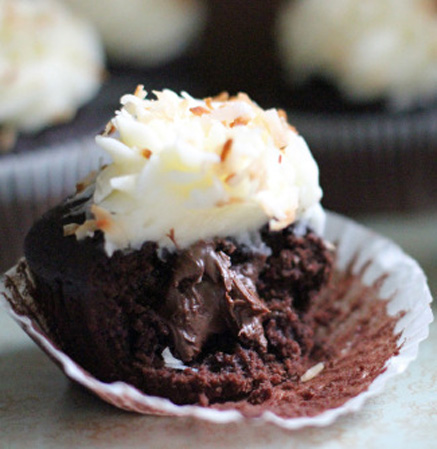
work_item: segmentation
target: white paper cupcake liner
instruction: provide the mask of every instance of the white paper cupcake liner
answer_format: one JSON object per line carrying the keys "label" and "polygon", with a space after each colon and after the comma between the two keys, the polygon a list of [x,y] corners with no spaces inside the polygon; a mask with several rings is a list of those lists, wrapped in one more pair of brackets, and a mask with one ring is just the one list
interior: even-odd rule
{"label": "white paper cupcake liner", "polygon": [[[287,429],[298,429],[308,426],[325,426],[330,424],[340,416],[360,409],[368,398],[382,391],[387,380],[403,372],[409,364],[417,356],[419,343],[428,336],[429,326],[433,319],[430,304],[432,300],[425,275],[417,263],[392,242],[341,216],[329,213],[325,234],[326,239],[337,244],[338,248],[337,269],[344,270],[352,264],[352,273],[358,275],[363,272],[362,281],[367,285],[374,285],[375,281],[384,276],[384,281],[379,284],[378,299],[387,300],[387,310],[390,315],[395,315],[402,310],[403,314],[397,323],[394,333],[399,334],[399,353],[388,360],[384,371],[372,382],[367,390],[344,403],[342,406],[325,411],[313,417],[283,418],[267,411],[259,417],[250,419],[260,422],[268,422]],[[146,395],[126,383],[118,382],[109,384],[99,381],[79,366],[64,353],[59,350],[46,334],[44,321],[37,321],[37,314],[32,298],[28,293],[25,280],[27,276],[14,267],[3,276],[0,288],[0,303],[29,335],[60,367],[69,378],[87,388],[104,400],[122,409],[148,414],[178,416],[188,416],[217,423],[228,423],[247,419],[238,410],[217,410],[194,405],[178,406],[166,399]]]}

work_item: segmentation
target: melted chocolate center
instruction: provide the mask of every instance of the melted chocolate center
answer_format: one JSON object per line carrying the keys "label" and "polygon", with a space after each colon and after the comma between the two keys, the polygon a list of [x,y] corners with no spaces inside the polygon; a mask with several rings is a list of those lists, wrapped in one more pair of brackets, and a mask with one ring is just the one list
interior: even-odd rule
{"label": "melted chocolate center", "polygon": [[[222,251],[217,251],[214,242],[199,242],[180,253],[174,267],[174,273],[166,297],[164,312],[173,335],[176,355],[186,362],[190,361],[200,353],[208,338],[215,334],[222,334],[229,330],[235,335],[266,350],[267,343],[261,321],[261,317],[269,311],[258,295],[252,278],[231,268],[231,258]],[[256,278],[259,273],[259,269],[255,268]],[[264,261],[266,256],[258,256]]]}

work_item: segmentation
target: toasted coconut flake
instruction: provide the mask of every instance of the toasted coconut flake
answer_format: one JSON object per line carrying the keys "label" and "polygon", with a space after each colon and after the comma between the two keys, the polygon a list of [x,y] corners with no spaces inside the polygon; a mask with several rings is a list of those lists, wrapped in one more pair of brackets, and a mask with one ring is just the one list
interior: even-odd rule
{"label": "toasted coconut flake", "polygon": [[222,163],[224,162],[229,155],[229,154],[231,150],[233,141],[232,139],[229,139],[224,143],[220,158]]}
{"label": "toasted coconut flake", "polygon": [[246,93],[240,92],[236,95],[236,96],[232,98],[232,100],[237,101],[242,101],[247,103],[250,104],[252,103],[252,101]]}
{"label": "toasted coconut flake", "polygon": [[74,235],[79,227],[80,227],[80,225],[76,223],[72,223],[64,225],[63,229],[63,233],[64,237],[71,236],[69,235]]}
{"label": "toasted coconut flake", "polygon": [[235,173],[229,173],[231,174],[227,175],[224,181],[225,183],[229,183],[236,175]]}
{"label": "toasted coconut flake", "polygon": [[201,106],[196,106],[198,107],[194,107],[190,108],[190,112],[197,116],[202,116],[200,115],[206,114],[210,112],[209,110]]}
{"label": "toasted coconut flake", "polygon": [[301,382],[306,382],[314,378],[323,371],[324,367],[324,363],[323,362],[319,362],[319,363],[315,365],[306,371],[300,378]]}
{"label": "toasted coconut flake", "polygon": [[213,99],[212,97],[208,97],[204,99],[205,104],[211,111],[213,108],[213,103],[212,105]]}
{"label": "toasted coconut flake", "polygon": [[282,109],[278,109],[277,111],[279,116],[280,117],[286,121],[288,120],[288,117],[286,111]]}
{"label": "toasted coconut flake", "polygon": [[235,204],[241,204],[245,201],[240,198],[236,197],[230,197],[228,200],[224,201],[218,201],[216,205],[218,207],[222,207]]}
{"label": "toasted coconut flake", "polygon": [[102,136],[109,136],[115,133],[116,129],[116,128],[112,121],[109,121],[105,126],[104,130],[101,133]]}
{"label": "toasted coconut flake", "polygon": [[146,159],[150,159],[150,158],[152,155],[152,151],[149,149],[146,148],[142,150],[141,151],[142,156]]}
{"label": "toasted coconut flake", "polygon": [[243,117],[237,117],[229,126],[232,128],[236,126],[242,126],[247,125],[249,121],[247,118]]}
{"label": "toasted coconut flake", "polygon": [[75,234],[77,239],[80,240],[86,237],[91,236],[92,236],[94,232],[98,229],[96,225],[96,221],[94,220],[87,220],[75,230]]}
{"label": "toasted coconut flake", "polygon": [[105,232],[110,232],[111,228],[113,224],[113,220],[110,213],[106,210],[94,204],[91,207],[91,211],[92,213],[95,217],[95,224],[96,228],[101,230]]}
{"label": "toasted coconut flake", "polygon": [[213,97],[213,101],[221,102],[228,101],[230,97],[229,98],[229,93],[225,91],[224,91]]}
{"label": "toasted coconut flake", "polygon": [[146,94],[146,92],[144,89],[144,85],[138,84],[134,92],[134,96],[135,96],[141,99],[145,98]]}
{"label": "toasted coconut flake", "polygon": [[177,249],[179,249],[179,246],[175,238],[175,231],[172,227],[167,235],[167,236],[172,242]]}

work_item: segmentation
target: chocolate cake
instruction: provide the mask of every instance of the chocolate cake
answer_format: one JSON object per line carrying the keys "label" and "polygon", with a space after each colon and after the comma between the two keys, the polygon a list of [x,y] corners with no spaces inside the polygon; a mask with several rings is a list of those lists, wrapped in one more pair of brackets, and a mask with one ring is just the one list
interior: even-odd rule
{"label": "chocolate cake", "polygon": [[[140,85],[135,94],[122,97],[123,106],[96,141],[114,160],[76,187],[78,192],[44,215],[30,231],[25,240],[25,258],[32,278],[31,295],[53,341],[81,367],[103,382],[125,381],[148,395],[169,398],[173,403],[239,409],[247,416],[257,416],[267,409],[285,417],[311,415],[340,404],[362,391],[384,368],[385,361],[397,351],[397,337],[393,331],[397,318],[388,316],[371,287],[364,287],[357,276],[334,272],[334,247],[320,236],[324,221],[317,167],[304,141],[288,123],[282,111],[263,110],[243,94],[230,98],[226,95],[201,100],[167,91],[154,93],[158,99],[150,101]],[[329,383],[313,381],[327,365]],[[375,350],[375,357],[362,357],[370,346]]]}
{"label": "chocolate cake", "polygon": [[[158,257],[156,243],[146,241],[141,249],[125,255],[117,251],[111,258],[104,253],[102,234],[78,242],[74,236],[64,237],[63,228],[69,209],[64,205],[53,210],[36,223],[26,238],[25,253],[36,282],[35,298],[62,349],[83,367],[105,382],[123,380],[150,394],[168,397],[176,403],[223,402],[250,396],[252,401],[259,402],[274,372],[280,381],[291,375],[297,377],[306,371],[313,346],[313,319],[311,305],[314,298],[329,279],[333,258],[322,240],[309,230],[298,236],[292,226],[278,232],[270,233],[265,229],[261,232],[262,240],[272,248],[271,256],[254,253],[248,246],[237,245],[231,237],[198,242],[186,249]],[[163,355],[166,348],[189,368],[177,370],[167,367]],[[287,371],[283,367],[284,360],[288,360]]]}
{"label": "chocolate cake", "polygon": [[[388,316],[385,302],[378,298],[378,285],[367,287],[361,282],[361,274],[334,271],[332,251],[310,230],[297,234],[294,225],[274,234],[263,229],[261,233],[263,241],[271,246],[272,254],[268,257],[251,253],[247,247],[236,245],[232,238],[199,243],[162,259],[157,255],[156,244],[147,241],[140,250],[124,255],[118,251],[110,258],[104,254],[102,233],[79,242],[72,236],[64,237],[63,229],[70,206],[66,203],[47,213],[32,229],[26,239],[26,258],[35,282],[30,289],[39,313],[46,318],[52,340],[78,364],[100,380],[110,382],[122,380],[148,394],[165,397],[177,404],[197,404],[222,410],[235,409],[249,417],[259,416],[267,409],[283,417],[313,416],[335,407],[366,390],[375,377],[383,372],[386,360],[399,352],[398,337],[394,331],[399,316]],[[235,273],[256,284],[256,294],[235,284]],[[227,291],[238,304],[234,309],[224,299]],[[230,267],[217,264],[219,259],[231,261]]]}

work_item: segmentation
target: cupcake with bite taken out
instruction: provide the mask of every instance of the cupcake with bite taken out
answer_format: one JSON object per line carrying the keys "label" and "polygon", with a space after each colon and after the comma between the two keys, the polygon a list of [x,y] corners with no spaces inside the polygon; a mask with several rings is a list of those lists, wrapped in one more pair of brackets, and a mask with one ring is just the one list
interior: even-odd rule
{"label": "cupcake with bite taken out", "polygon": [[[400,316],[388,314],[378,292],[379,284],[365,285],[351,267],[335,267],[335,247],[323,238],[325,215],[320,203],[322,193],[318,180],[318,168],[303,138],[288,123],[284,113],[275,109],[264,110],[242,93],[230,98],[227,94],[201,100],[167,90],[156,92],[152,100],[140,85],[134,94],[121,97],[122,106],[96,141],[110,156],[112,161],[78,185],[76,193],[38,220],[25,238],[25,260],[5,280],[15,312],[28,306],[43,331],[57,349],[49,350],[70,376],[88,385],[100,396],[121,407],[144,412],[177,414],[194,410],[202,418],[205,410],[237,411],[244,417],[258,417],[269,411],[282,419],[316,415],[337,407],[366,390],[400,348],[394,328]],[[15,302],[21,289],[14,282],[17,275],[24,280],[26,300],[19,305]]]}
{"label": "cupcake with bite taken out", "polygon": [[[228,99],[227,95],[201,100],[167,91],[157,92],[154,101],[139,87],[135,94],[122,97],[122,107],[96,142],[110,154],[112,161],[62,205],[46,214],[32,229],[26,239],[26,257],[36,282],[36,295],[41,299],[40,306],[63,347],[80,365],[105,381],[124,380],[151,394],[168,397],[176,403],[218,402],[244,395],[258,396],[252,369],[260,370],[264,390],[272,370],[277,370],[286,355],[295,354],[295,376],[304,374],[313,344],[310,320],[299,320],[298,315],[308,310],[312,300],[329,278],[332,262],[330,250],[317,234],[323,226],[324,213],[320,205],[321,191],[318,182],[318,169],[303,139],[287,122],[284,114],[275,110],[264,111],[243,94]],[[293,279],[293,295],[284,284]],[[167,366],[174,359],[178,361],[178,369]]]}

